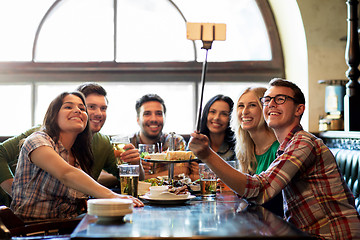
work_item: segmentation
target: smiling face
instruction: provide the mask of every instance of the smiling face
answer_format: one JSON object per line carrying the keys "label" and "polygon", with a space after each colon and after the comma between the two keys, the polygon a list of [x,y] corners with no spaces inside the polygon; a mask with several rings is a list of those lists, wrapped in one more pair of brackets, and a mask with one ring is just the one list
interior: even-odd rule
{"label": "smiling face", "polygon": [[[272,99],[267,106],[264,106],[263,113],[264,113],[264,117],[268,125],[275,130],[289,132],[295,126],[300,124],[300,117],[304,111],[304,104],[296,104],[293,99],[288,98],[284,103],[279,105],[274,102],[274,99]],[[286,95],[294,98],[294,94],[293,90],[287,87],[277,86],[272,86],[265,92],[264,96],[274,97],[280,94]]]}
{"label": "smiling face", "polygon": [[142,104],[140,108],[139,117],[138,115],[137,121],[140,127],[140,136],[144,138],[144,137],[150,139],[155,139],[159,137],[162,132],[163,127],[164,123],[164,110],[162,104],[156,101],[150,101]]}
{"label": "smiling face", "polygon": [[72,94],[68,94],[70,95],[65,96],[63,100],[63,103],[60,109],[57,117],[57,121],[61,132],[71,132],[78,133],[82,132],[85,128],[87,124],[88,116],[86,112],[86,109],[82,101],[79,97]]}
{"label": "smiling face", "polygon": [[89,123],[91,132],[94,133],[99,132],[103,126],[106,120],[107,114],[107,102],[105,96],[98,94],[93,93],[95,94],[89,94],[86,98],[86,104],[88,112],[89,118]]}
{"label": "smiling face", "polygon": [[229,104],[222,100],[218,100],[213,103],[210,107],[209,112],[207,118],[207,126],[209,130],[210,133],[220,134],[224,133],[227,128],[229,124],[230,108]]}
{"label": "smiling face", "polygon": [[237,111],[238,119],[242,129],[248,131],[254,131],[260,127],[258,126],[261,126],[265,124],[265,122],[263,116],[262,108],[259,101],[257,95],[253,92],[255,91],[248,91],[248,92],[242,95],[239,99],[237,106]]}

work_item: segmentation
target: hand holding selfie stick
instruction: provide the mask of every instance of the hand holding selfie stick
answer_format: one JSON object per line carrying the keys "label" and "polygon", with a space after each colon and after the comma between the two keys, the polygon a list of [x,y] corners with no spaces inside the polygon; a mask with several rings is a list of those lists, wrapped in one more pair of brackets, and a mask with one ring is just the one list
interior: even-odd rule
{"label": "hand holding selfie stick", "polygon": [[211,49],[212,43],[215,40],[225,40],[226,26],[225,24],[203,23],[187,23],[187,38],[191,40],[200,40],[204,43],[202,49],[206,50],[205,60],[203,63],[201,81],[201,90],[199,106],[198,114],[197,119],[196,130],[199,134],[200,130],[203,96],[205,82],[205,78],[207,69],[207,62],[208,50]]}

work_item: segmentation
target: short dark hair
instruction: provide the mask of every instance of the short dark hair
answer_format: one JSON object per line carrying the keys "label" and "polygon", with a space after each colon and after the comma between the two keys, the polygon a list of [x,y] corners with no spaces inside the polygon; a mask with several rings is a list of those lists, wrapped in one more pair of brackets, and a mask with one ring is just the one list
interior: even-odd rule
{"label": "short dark hair", "polygon": [[166,107],[164,101],[159,95],[155,94],[147,94],[141,97],[141,98],[137,100],[135,106],[138,117],[140,113],[140,108],[144,103],[152,101],[156,101],[162,104],[164,112],[165,115],[166,113]]}
{"label": "short dark hair", "polygon": [[96,94],[101,95],[105,97],[107,102],[108,102],[107,97],[107,93],[105,89],[100,85],[96,83],[92,82],[87,82],[82,84],[77,87],[76,91],[78,91],[84,94],[85,98],[86,97],[91,94]]}
{"label": "short dark hair", "polygon": [[293,90],[294,94],[294,102],[298,104],[305,104],[305,97],[303,93],[299,87],[294,83],[290,81],[280,78],[274,78],[269,82],[269,86],[271,87],[276,86],[283,87],[287,87]]}

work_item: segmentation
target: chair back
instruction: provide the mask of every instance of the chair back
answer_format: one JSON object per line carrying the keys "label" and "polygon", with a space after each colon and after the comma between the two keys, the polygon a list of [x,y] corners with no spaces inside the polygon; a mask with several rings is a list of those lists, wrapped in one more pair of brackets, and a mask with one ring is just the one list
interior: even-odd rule
{"label": "chair back", "polygon": [[[22,219],[15,215],[11,209],[5,206],[0,206],[0,239],[11,239],[11,237],[24,236],[43,236],[63,234],[70,234],[75,228],[81,220],[81,218],[71,219],[50,219],[35,221],[28,222],[24,222]],[[10,238],[6,237],[10,235]]]}

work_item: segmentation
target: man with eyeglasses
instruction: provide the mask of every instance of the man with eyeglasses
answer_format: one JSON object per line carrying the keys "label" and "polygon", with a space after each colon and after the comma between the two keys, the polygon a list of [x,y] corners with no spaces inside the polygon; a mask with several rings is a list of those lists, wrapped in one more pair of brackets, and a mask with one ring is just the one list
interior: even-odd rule
{"label": "man with eyeglasses", "polygon": [[341,175],[333,155],[320,139],[303,130],[300,124],[301,118],[305,109],[305,98],[298,86],[289,81],[277,78],[270,81],[268,89],[260,100],[264,106],[263,111],[264,117],[269,127],[273,128],[280,145],[277,153],[277,157],[265,172],[253,176],[239,172],[229,166],[208,147],[208,139],[197,133],[190,134],[193,138],[190,143],[190,148],[198,158],[207,163],[222,180],[242,197],[252,203],[259,204],[266,202],[282,191],[284,199],[284,218],[300,229],[314,236],[326,239],[360,239],[360,217],[355,208],[354,197]]}

